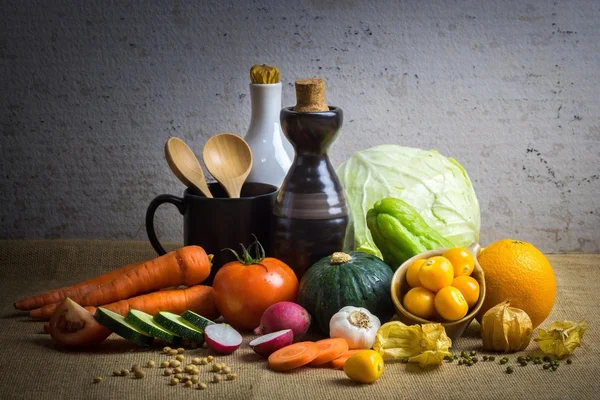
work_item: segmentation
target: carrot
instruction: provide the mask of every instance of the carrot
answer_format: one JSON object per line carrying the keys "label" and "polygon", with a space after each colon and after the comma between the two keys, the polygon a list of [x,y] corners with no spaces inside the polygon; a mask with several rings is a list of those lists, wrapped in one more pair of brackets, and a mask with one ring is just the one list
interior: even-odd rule
{"label": "carrot", "polygon": [[[133,265],[111,281],[87,292],[79,296],[70,296],[72,300],[82,306],[98,306],[129,298],[140,294],[152,292],[166,287],[183,285],[188,286],[198,285],[210,275],[211,261],[202,248],[198,246],[187,246],[149,261]],[[36,318],[48,318],[56,308],[57,304],[50,304],[30,311],[30,316]]]}
{"label": "carrot", "polygon": [[105,284],[109,283],[129,269],[137,264],[130,264],[102,275],[68,286],[48,291],[38,295],[27,297],[17,301],[13,304],[16,309],[23,310],[30,310],[42,307],[46,305],[58,303],[68,297],[81,297],[90,290],[95,289]]}
{"label": "carrot", "polygon": [[325,339],[315,342],[319,349],[319,353],[317,357],[309,364],[312,366],[316,366],[322,364],[327,363],[341,356],[344,352],[348,351],[349,347],[347,341],[342,338],[328,338],[330,339]]}
{"label": "carrot", "polygon": [[268,363],[271,369],[275,371],[288,371],[308,364],[318,356],[319,352],[319,348],[316,343],[308,341],[303,342],[299,342],[289,345],[278,350],[271,354],[268,358]]}
{"label": "carrot", "polygon": [[352,349],[354,350],[349,350],[343,353],[342,355],[335,359],[331,361],[331,366],[336,369],[343,369],[344,367],[345,362],[353,355],[360,351],[365,350],[363,349]]}
{"label": "carrot", "polygon": [[[211,320],[217,319],[220,315],[215,305],[213,295],[213,290],[211,286],[198,285],[190,288],[159,291],[104,305],[102,307],[110,310],[125,316],[129,310],[131,308],[143,311],[149,314],[154,315],[160,311],[167,311],[180,314],[187,310],[193,311]],[[88,306],[84,308],[94,315],[96,307]],[[47,324],[44,324],[44,330],[47,334]]]}
{"label": "carrot", "polygon": [[[190,288],[159,291],[104,305],[101,306],[124,316],[126,315],[130,308],[135,309],[154,315],[161,311],[168,311],[179,315],[188,309],[211,320],[217,319],[220,315],[215,306],[212,286],[197,285]],[[95,307],[85,307],[91,312],[95,312]]]}

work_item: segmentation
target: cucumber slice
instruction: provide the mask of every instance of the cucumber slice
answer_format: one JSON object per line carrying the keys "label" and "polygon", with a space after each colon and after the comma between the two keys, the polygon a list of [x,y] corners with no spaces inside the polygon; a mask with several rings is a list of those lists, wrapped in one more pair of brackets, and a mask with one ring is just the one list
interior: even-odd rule
{"label": "cucumber slice", "polygon": [[188,310],[181,314],[181,318],[182,318],[203,331],[209,325],[214,323],[214,322],[192,311]]}
{"label": "cucumber slice", "polygon": [[140,346],[149,346],[153,343],[154,338],[142,330],[125,321],[125,319],[119,314],[107,309],[101,307],[97,307],[94,317],[99,323],[125,339]]}
{"label": "cucumber slice", "polygon": [[136,309],[130,309],[124,319],[125,321],[157,338],[169,343],[179,345],[183,343],[183,338],[180,336],[162,327],[154,321],[152,315]]}
{"label": "cucumber slice", "polygon": [[156,323],[182,337],[190,340],[199,344],[204,344],[204,339],[203,330],[196,327],[178,315],[170,312],[160,311],[153,318]]}

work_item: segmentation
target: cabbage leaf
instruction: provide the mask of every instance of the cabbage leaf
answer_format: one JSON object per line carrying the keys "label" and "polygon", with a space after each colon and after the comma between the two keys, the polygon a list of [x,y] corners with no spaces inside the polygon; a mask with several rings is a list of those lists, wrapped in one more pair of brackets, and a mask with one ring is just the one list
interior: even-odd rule
{"label": "cabbage leaf", "polygon": [[376,246],[366,223],[366,213],[376,202],[386,197],[394,197],[402,199],[417,211],[429,225],[457,247],[465,247],[479,241],[480,221],[480,208],[474,189],[466,172],[456,160],[444,156],[434,150],[426,150],[395,145],[379,145],[355,153],[338,167],[336,172],[344,188],[346,197],[351,213],[351,223],[349,224],[344,251],[359,250],[381,257],[381,253]]}

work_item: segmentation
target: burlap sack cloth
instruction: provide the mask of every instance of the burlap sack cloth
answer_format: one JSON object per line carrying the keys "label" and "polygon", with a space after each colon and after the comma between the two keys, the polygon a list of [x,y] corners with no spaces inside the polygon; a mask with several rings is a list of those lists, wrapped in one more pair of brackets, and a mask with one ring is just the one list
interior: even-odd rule
{"label": "burlap sack cloth", "polygon": [[[111,376],[112,371],[130,367],[135,363],[144,364],[151,359],[159,363],[169,357],[159,353],[162,345],[158,343],[150,349],[141,349],[114,335],[95,349],[84,351],[68,351],[56,346],[49,336],[42,333],[42,323],[32,321],[22,313],[14,311],[12,304],[17,298],[75,282],[112,268],[154,257],[154,252],[147,243],[118,241],[0,241],[0,399],[189,399],[193,398],[254,399],[378,399],[387,398],[450,399],[480,398],[517,399],[543,398],[547,399],[598,398],[600,391],[599,323],[600,255],[573,254],[549,256],[559,282],[555,308],[543,327],[556,320],[587,320],[589,326],[581,347],[576,350],[570,366],[563,362],[557,371],[543,370],[541,365],[515,366],[514,374],[506,375],[497,355],[495,362],[479,362],[471,367],[448,363],[431,370],[422,370],[417,366],[388,361],[380,381],[370,385],[358,385],[349,380],[342,371],[322,368],[303,368],[290,373],[276,373],[269,370],[265,361],[253,353],[246,345],[252,336],[246,335],[241,348],[232,355],[217,358],[229,365],[240,376],[237,380],[208,385],[204,391],[179,385],[171,388],[161,368],[145,369],[146,377],[140,380]],[[454,343],[453,352],[480,348],[479,325],[474,321],[465,335]],[[209,350],[187,350],[186,357],[207,355]],[[202,367],[200,379],[208,382],[212,376],[207,367]],[[524,354],[537,354],[537,344],[532,342]],[[93,385],[92,381],[95,376],[105,377],[101,383]],[[519,354],[511,354],[509,358],[514,361]]]}

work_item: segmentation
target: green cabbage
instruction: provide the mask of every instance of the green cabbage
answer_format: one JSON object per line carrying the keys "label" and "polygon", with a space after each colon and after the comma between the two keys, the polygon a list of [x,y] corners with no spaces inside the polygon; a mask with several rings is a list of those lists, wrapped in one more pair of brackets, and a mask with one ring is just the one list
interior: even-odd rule
{"label": "green cabbage", "polygon": [[376,202],[386,197],[394,197],[402,199],[417,211],[429,225],[457,247],[465,247],[479,241],[480,221],[480,212],[478,200],[470,180],[466,172],[456,160],[445,157],[436,151],[390,145],[380,145],[355,153],[338,167],[336,171],[345,191],[347,201],[351,211],[351,220],[346,237],[345,252],[354,249],[382,257],[380,252],[374,243],[366,223],[366,213]]}

